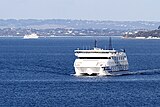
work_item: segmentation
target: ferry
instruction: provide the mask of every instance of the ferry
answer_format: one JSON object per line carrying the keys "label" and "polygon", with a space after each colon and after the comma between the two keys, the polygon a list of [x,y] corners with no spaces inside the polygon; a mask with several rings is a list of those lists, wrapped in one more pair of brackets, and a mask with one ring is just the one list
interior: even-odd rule
{"label": "ferry", "polygon": [[87,50],[82,50],[78,49],[74,51],[77,58],[74,63],[75,73],[76,76],[99,76],[112,75],[123,74],[127,73],[129,66],[127,58],[127,56],[124,49],[120,51],[118,51],[112,48],[111,42],[111,38],[110,37],[109,44],[109,49],[107,49],[97,48],[97,41],[95,41],[95,45],[93,49]]}
{"label": "ferry", "polygon": [[39,37],[37,34],[33,33],[34,34],[26,35],[22,38],[24,39],[38,39]]}

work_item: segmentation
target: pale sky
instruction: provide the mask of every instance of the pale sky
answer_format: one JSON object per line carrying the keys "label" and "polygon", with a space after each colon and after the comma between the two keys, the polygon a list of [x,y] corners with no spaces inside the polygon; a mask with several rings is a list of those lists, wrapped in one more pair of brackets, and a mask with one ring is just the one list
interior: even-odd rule
{"label": "pale sky", "polygon": [[0,19],[69,19],[96,20],[104,20],[123,21],[160,21],[160,0],[0,0]]}

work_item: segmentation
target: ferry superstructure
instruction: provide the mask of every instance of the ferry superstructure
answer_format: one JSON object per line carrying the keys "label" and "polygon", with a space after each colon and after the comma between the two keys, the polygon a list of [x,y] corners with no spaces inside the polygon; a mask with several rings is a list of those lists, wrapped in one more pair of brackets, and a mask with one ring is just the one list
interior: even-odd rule
{"label": "ferry superstructure", "polygon": [[120,71],[128,71],[128,63],[127,56],[125,52],[125,50],[121,51],[119,51],[112,49],[104,50],[95,46],[93,49],[89,50],[82,50],[78,49],[73,52],[75,52],[75,56],[77,56],[77,58],[74,63],[75,72],[77,76],[90,75],[95,75],[100,76],[107,75],[111,75]]}
{"label": "ferry superstructure", "polygon": [[34,34],[26,35],[22,38],[24,39],[38,39],[39,37],[37,34],[33,33]]}

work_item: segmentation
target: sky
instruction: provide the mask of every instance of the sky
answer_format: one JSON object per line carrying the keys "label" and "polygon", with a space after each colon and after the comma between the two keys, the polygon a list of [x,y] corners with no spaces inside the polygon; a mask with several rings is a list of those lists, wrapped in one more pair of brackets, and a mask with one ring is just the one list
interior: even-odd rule
{"label": "sky", "polygon": [[100,20],[125,21],[160,21],[160,11],[159,13],[160,7],[160,0],[0,0],[0,19],[64,19],[91,20]]}

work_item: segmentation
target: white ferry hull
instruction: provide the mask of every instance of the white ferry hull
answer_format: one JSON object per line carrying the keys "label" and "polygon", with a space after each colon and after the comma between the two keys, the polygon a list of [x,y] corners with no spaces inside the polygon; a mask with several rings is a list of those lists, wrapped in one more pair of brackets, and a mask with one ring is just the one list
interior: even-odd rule
{"label": "white ferry hull", "polygon": [[38,37],[23,37],[23,39],[38,39]]}
{"label": "white ferry hull", "polygon": [[[106,71],[108,70],[105,71],[101,68],[75,68],[75,70],[76,74],[74,75],[79,76],[117,76],[124,75],[128,75],[131,73],[127,70],[119,71]],[[92,71],[87,70],[89,69]]]}
{"label": "white ferry hull", "polygon": [[90,60],[76,59],[74,64],[76,76],[94,75],[98,76],[113,75],[118,75],[118,71],[121,75],[122,71],[125,73],[128,69],[128,63],[127,61],[119,62],[119,65],[118,65],[113,61],[115,60],[109,59],[106,60],[102,59],[96,60],[94,59]]}

